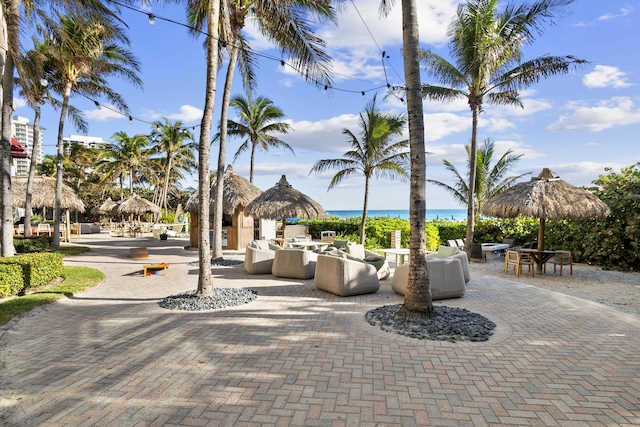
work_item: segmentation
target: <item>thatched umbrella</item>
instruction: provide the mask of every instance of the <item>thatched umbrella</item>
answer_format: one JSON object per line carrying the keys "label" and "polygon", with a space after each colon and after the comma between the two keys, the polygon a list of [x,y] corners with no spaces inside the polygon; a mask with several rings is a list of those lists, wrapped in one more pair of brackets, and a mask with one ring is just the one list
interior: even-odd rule
{"label": "thatched umbrella", "polygon": [[274,219],[282,218],[283,222],[283,238],[284,236],[286,218],[297,218],[310,219],[318,217],[325,216],[326,212],[320,204],[299,191],[294,189],[287,181],[285,175],[282,175],[280,181],[273,187],[267,190],[248,204],[245,211],[259,218]]}
{"label": "thatched umbrella", "polygon": [[160,213],[160,207],[153,203],[139,196],[135,193],[134,193],[123,201],[117,204],[117,205],[114,209],[117,214],[131,214],[140,215],[146,213]]}
{"label": "thatched umbrella", "polygon": [[[610,212],[609,207],[597,197],[583,189],[575,187],[563,181],[551,169],[546,168],[536,177],[531,178],[531,181],[517,184],[509,188],[486,202],[481,209],[481,213],[490,216],[508,218],[516,217],[520,215],[540,219],[537,248],[541,253],[544,249],[544,229],[546,220],[579,219],[588,219],[603,220]],[[542,266],[538,264],[538,271]]]}
{"label": "thatched umbrella", "polygon": [[[232,167],[228,166],[224,175],[223,186],[223,213],[228,214],[232,214],[238,206],[246,206],[257,197],[261,195],[262,191],[245,178],[234,173]],[[198,212],[198,192],[196,191],[189,198],[185,206],[185,211],[191,213]],[[210,207],[212,210],[215,201],[216,189],[216,183],[215,181],[210,190]]]}
{"label": "thatched umbrella", "polygon": [[[37,209],[46,207],[51,208],[55,207],[55,195],[56,179],[52,177],[38,176],[34,178],[32,189],[32,207]],[[63,183],[62,190],[61,208],[65,210],[70,210],[84,212],[85,208],[84,204],[80,198],[71,187]],[[25,197],[28,177],[12,177],[12,199],[14,207],[25,207],[26,199]]]}
{"label": "thatched umbrella", "polygon": [[115,202],[109,197],[98,206],[94,207],[91,211],[92,214],[97,215],[112,215],[114,209],[117,205],[117,203]]}

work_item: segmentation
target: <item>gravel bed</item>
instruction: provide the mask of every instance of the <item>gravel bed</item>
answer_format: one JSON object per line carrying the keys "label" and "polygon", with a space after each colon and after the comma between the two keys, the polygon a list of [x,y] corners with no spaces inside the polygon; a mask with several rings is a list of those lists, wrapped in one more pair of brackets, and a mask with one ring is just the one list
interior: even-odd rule
{"label": "gravel bed", "polygon": [[425,318],[421,316],[409,317],[396,314],[403,304],[398,304],[376,308],[366,313],[365,318],[368,323],[374,326],[378,326],[384,331],[391,332],[417,339],[439,340],[452,342],[461,341],[486,341],[491,337],[496,326],[493,322],[483,316],[461,308],[454,308],[443,306],[434,306],[435,315],[431,318]]}
{"label": "gravel bed", "polygon": [[219,309],[246,304],[258,298],[256,291],[247,289],[235,288],[215,288],[213,295],[206,297],[199,297],[195,295],[195,291],[190,291],[185,293],[168,296],[159,301],[160,307],[172,310],[197,311]]}

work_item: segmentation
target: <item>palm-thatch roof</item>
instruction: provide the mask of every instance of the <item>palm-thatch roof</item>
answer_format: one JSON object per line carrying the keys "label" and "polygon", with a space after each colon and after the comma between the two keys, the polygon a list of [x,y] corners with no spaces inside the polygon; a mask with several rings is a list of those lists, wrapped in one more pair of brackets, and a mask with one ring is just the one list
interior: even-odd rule
{"label": "palm-thatch roof", "polygon": [[[245,178],[234,173],[232,167],[228,166],[224,175],[223,186],[223,213],[228,214],[232,214],[238,206],[246,206],[257,197],[261,195],[262,191]],[[198,193],[196,190],[189,198],[185,206],[185,212],[198,212],[199,201],[198,198]],[[215,201],[217,183],[215,181],[210,190],[210,208],[213,209],[213,205]]]}
{"label": "palm-thatch roof", "polygon": [[[35,176],[32,187],[32,208],[44,208],[42,207],[54,208],[56,197],[56,179],[52,177],[42,176]],[[70,210],[84,212],[85,208],[84,203],[71,187],[63,183],[62,188],[61,208],[65,210]],[[12,202],[14,207],[25,207],[28,177],[12,177],[12,183],[11,187],[12,195]]]}
{"label": "palm-thatch roof", "polygon": [[117,204],[117,205],[114,209],[117,214],[133,214],[138,215],[146,213],[160,213],[160,207],[153,203],[141,197],[135,193],[134,193],[123,201]]}
{"label": "palm-thatch roof", "polygon": [[267,190],[247,205],[246,212],[256,217],[268,219],[289,218],[297,218],[310,219],[327,215],[322,206],[308,196],[293,188],[287,181],[285,175],[282,175],[280,181],[273,187]]}
{"label": "palm-thatch roof", "polygon": [[115,203],[110,197],[105,200],[98,206],[95,206],[91,211],[92,214],[97,215],[109,215],[113,214],[113,210],[117,205],[116,201]]}
{"label": "palm-thatch roof", "polygon": [[[517,184],[505,190],[485,203],[481,208],[481,213],[485,215],[506,218],[521,216],[540,218],[540,224],[538,234],[538,251],[544,251],[544,229],[546,220],[579,219],[590,219],[603,220],[610,212],[609,207],[597,197],[583,189],[575,187],[563,181],[550,169],[546,168],[536,177],[531,178],[531,181]],[[537,265],[540,271],[541,265]]]}
{"label": "palm-thatch roof", "polygon": [[571,218],[578,219],[604,219],[610,211],[607,205],[594,195],[583,189],[575,187],[562,180],[550,169],[545,168],[537,177],[533,177],[529,182],[519,183],[509,188],[485,203],[481,210],[484,215],[507,218],[515,217],[519,215],[547,220],[559,220]]}

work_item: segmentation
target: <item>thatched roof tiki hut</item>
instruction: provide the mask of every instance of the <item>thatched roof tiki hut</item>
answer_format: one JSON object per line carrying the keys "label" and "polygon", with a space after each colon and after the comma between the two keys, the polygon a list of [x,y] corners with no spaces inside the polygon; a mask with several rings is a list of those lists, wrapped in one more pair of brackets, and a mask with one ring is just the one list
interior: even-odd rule
{"label": "thatched roof tiki hut", "polygon": [[282,218],[283,224],[282,229],[283,237],[285,237],[285,226],[287,218],[291,218],[312,219],[317,217],[321,217],[326,215],[324,208],[317,202],[308,196],[293,188],[288,182],[284,174],[277,184],[273,187],[267,190],[249,204],[246,209],[247,212],[259,218],[272,219],[278,219]]}
{"label": "thatched roof tiki hut", "polygon": [[[536,177],[532,177],[531,181],[517,184],[504,191],[486,202],[482,208],[482,213],[489,216],[511,218],[520,215],[540,219],[537,248],[541,253],[544,249],[544,229],[546,220],[581,219],[590,219],[603,220],[610,212],[609,207],[597,197],[583,189],[575,187],[563,181],[550,169],[546,168]],[[540,274],[542,265],[538,264],[537,269]]]}
{"label": "thatched roof tiki hut", "polygon": [[[262,193],[262,191],[245,178],[234,173],[232,167],[228,166],[224,176],[223,185],[223,236],[222,243],[223,249],[239,250],[243,248],[254,239],[254,217],[245,213],[245,206]],[[198,196],[197,190],[189,199],[184,209],[191,214],[190,247],[198,247]],[[212,213],[216,192],[216,181],[210,188],[210,207]],[[210,230],[214,227],[211,219],[210,219]]]}
{"label": "thatched roof tiki hut", "polygon": [[[54,208],[56,197],[55,193],[56,183],[56,179],[52,177],[42,176],[35,176],[32,186],[32,208],[37,209]],[[69,211],[85,212],[85,207],[83,201],[70,186],[63,184],[62,188],[61,209],[66,211],[66,218],[61,220],[66,222],[65,233],[64,240],[69,241],[70,236]],[[28,177],[12,177],[12,199],[13,207],[17,207],[24,208],[26,203],[26,192]]]}

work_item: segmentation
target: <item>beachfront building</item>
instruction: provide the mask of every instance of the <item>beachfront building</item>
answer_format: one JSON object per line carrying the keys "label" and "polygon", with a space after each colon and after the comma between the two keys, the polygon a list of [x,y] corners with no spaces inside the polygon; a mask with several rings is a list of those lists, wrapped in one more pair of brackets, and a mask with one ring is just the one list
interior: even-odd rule
{"label": "beachfront building", "polygon": [[108,148],[112,144],[108,141],[104,141],[102,137],[90,136],[75,135],[71,135],[68,137],[63,139],[63,144],[65,155],[69,155],[73,145],[81,145],[87,148],[95,148],[101,150]]}
{"label": "beachfront building", "polygon": [[43,152],[43,128],[41,128],[39,139],[39,149],[34,155],[33,150],[33,124],[29,122],[29,119],[21,116],[13,116],[12,125],[12,133],[13,137],[26,152],[28,156],[24,156],[17,158],[13,157],[13,162],[12,175],[17,176],[28,176],[30,165],[33,158],[36,162],[36,164],[42,163],[44,155]]}

